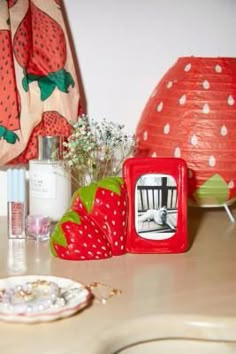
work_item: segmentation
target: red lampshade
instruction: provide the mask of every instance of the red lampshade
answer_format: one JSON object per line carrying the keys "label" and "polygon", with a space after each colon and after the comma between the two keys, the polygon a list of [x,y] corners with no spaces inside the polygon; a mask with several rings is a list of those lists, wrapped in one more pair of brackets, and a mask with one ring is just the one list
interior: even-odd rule
{"label": "red lampshade", "polygon": [[138,154],[145,156],[170,157],[180,157],[186,160],[189,170],[189,198],[196,204],[204,206],[217,206],[232,203],[236,198],[236,58],[208,58],[182,57],[175,64],[164,76],[151,95],[145,107],[136,131],[136,135],[138,146]]}

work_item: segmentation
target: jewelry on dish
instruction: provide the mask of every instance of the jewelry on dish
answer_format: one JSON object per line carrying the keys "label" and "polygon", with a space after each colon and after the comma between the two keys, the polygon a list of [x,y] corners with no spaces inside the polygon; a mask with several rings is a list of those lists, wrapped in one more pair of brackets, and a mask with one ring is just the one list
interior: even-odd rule
{"label": "jewelry on dish", "polygon": [[[107,285],[103,283],[97,282],[93,282],[88,286],[94,294],[96,300],[97,299],[100,303],[105,304],[106,304],[108,300],[117,295],[118,295],[122,294],[122,290],[116,288],[112,288],[112,287]],[[99,294],[99,296],[95,290],[95,289],[99,289],[102,294]]]}
{"label": "jewelry on dish", "polygon": [[[58,308],[62,308],[75,299],[81,297],[85,291],[83,287],[79,288],[76,287],[62,288],[55,282],[42,279],[38,279],[33,281],[27,281],[20,283],[16,283],[15,285],[0,289],[0,303],[2,307],[2,312],[10,313],[14,315],[28,315],[54,311]],[[112,288],[112,287],[100,282],[92,282],[87,288],[91,291],[95,298],[99,303],[104,304],[113,297],[122,293],[122,291],[116,288]]]}
{"label": "jewelry on dish", "polygon": [[66,289],[62,294],[61,292],[61,297],[67,302],[68,302],[76,296],[76,297],[81,295],[84,291],[84,288],[79,288],[73,287],[68,289]]}
{"label": "jewelry on dish", "polygon": [[65,304],[65,300],[61,296],[61,292],[59,286],[54,282],[40,279],[32,282],[26,282],[22,284],[17,284],[16,286],[5,289],[0,289],[0,299],[1,303],[15,313],[33,313],[45,310],[50,308],[53,306],[62,306]]}
{"label": "jewelry on dish", "polygon": [[[0,321],[19,323],[33,323],[53,321],[60,318],[64,318],[76,313],[90,304],[93,297],[89,288],[78,282],[68,278],[65,278],[48,275],[26,275],[24,276],[17,276],[0,279]],[[9,293],[9,298],[5,295]],[[11,303],[15,304],[12,307]]]}

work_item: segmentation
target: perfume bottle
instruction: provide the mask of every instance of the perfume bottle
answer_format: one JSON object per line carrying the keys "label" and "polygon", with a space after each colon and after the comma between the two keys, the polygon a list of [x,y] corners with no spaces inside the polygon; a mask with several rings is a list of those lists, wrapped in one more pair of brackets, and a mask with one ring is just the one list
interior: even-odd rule
{"label": "perfume bottle", "polygon": [[71,193],[71,180],[70,171],[66,170],[60,158],[61,154],[61,137],[55,136],[38,136],[38,159],[32,160],[29,161],[29,211],[30,215],[36,215],[48,217],[54,222],[59,220],[70,205]]}
{"label": "perfume bottle", "polygon": [[26,184],[25,175],[25,169],[11,169],[11,168],[7,170],[7,184],[8,206],[7,204],[8,210],[8,238],[25,238],[25,213],[26,209],[25,204],[25,182]]}

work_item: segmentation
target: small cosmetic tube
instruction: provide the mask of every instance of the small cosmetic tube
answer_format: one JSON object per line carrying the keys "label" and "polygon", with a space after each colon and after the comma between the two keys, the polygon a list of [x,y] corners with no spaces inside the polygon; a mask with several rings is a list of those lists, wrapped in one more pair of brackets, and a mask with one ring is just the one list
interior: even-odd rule
{"label": "small cosmetic tube", "polygon": [[7,187],[8,209],[8,238],[13,239],[20,239],[25,238],[25,186],[26,182],[25,175],[25,169],[20,169],[11,168],[7,170]]}

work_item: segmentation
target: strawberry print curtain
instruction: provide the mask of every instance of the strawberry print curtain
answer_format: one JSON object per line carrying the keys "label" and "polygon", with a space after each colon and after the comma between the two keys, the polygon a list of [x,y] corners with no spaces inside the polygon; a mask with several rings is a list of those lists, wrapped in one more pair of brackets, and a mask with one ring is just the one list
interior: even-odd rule
{"label": "strawberry print curtain", "polygon": [[75,121],[78,115],[79,99],[79,89],[73,60],[60,4],[60,0],[0,0],[0,125],[0,165],[11,163],[24,163],[37,156],[37,135],[55,135],[68,136],[70,132],[70,121]]}

